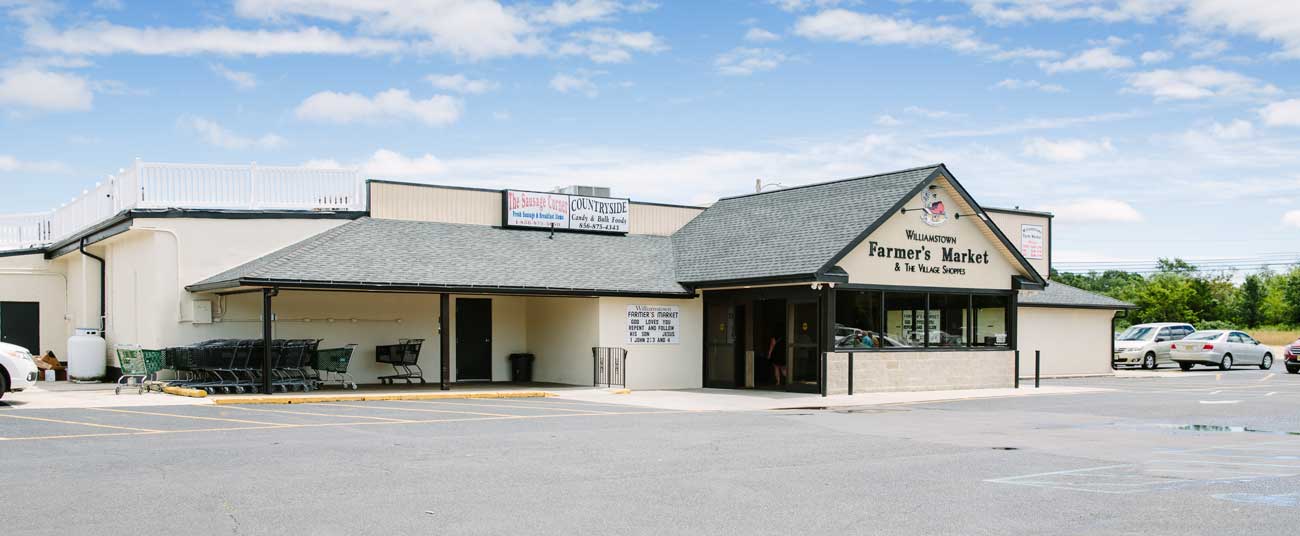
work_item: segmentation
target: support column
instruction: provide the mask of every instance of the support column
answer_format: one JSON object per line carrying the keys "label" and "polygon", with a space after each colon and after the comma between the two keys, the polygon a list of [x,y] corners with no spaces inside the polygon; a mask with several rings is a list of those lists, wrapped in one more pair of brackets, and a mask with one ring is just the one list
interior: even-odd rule
{"label": "support column", "polygon": [[262,377],[262,391],[268,395],[273,393],[272,371],[273,367],[272,356],[273,322],[272,298],[278,294],[278,290],[273,288],[264,288],[263,293],[262,316],[263,340],[264,349]]}
{"label": "support column", "polygon": [[439,295],[439,317],[438,321],[439,341],[440,367],[440,390],[450,390],[450,328],[449,324],[450,304],[449,294],[443,293]]}

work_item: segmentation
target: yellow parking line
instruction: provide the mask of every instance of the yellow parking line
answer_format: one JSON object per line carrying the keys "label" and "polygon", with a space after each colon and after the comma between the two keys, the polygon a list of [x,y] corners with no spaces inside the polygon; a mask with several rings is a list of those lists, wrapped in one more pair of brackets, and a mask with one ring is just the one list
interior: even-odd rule
{"label": "yellow parking line", "polygon": [[[426,412],[437,413],[445,413],[465,415],[473,415],[497,417],[509,417],[514,416],[509,414],[479,412],[439,410],[416,408],[395,407],[391,406],[362,405],[327,403],[321,403],[318,405],[328,406],[367,409],[377,409],[399,411]],[[420,421],[410,421],[414,423]]]}
{"label": "yellow parking line", "polygon": [[[531,405],[511,403],[494,403],[490,404],[482,403],[466,403],[436,400],[430,401],[416,401],[416,403],[423,404],[436,404],[450,406],[498,407],[528,409],[539,409],[555,411],[574,412],[596,412],[596,410],[578,409],[574,409],[562,407],[548,407],[544,405]],[[602,411],[599,413],[618,413],[616,412],[606,412]]]}
{"label": "yellow parking line", "polygon": [[66,420],[14,415],[8,412],[0,413],[0,416],[11,417],[11,418],[65,424],[86,426],[102,428],[125,430],[139,432],[160,432],[158,430],[110,425]]}
{"label": "yellow parking line", "polygon": [[357,418],[398,422],[408,422],[408,420],[382,417],[355,415],[346,415],[322,413],[298,411],[278,410],[246,407],[233,405],[223,406],[217,406],[213,405],[208,407],[219,409],[232,409],[246,411],[262,412],[284,414],[310,416],[332,417],[339,418]]}
{"label": "yellow parking line", "polygon": [[250,424],[272,426],[284,426],[280,423],[235,419],[197,416],[189,415],[142,411],[105,408],[85,408],[97,411],[156,416],[169,417],[185,419],[202,420],[231,422],[245,424]]}
{"label": "yellow parking line", "polygon": [[17,437],[0,438],[0,441],[23,441],[38,440],[61,439],[84,438],[145,435],[152,435],[164,432],[124,432],[110,433],[88,434],[73,434],[61,435],[39,436]]}

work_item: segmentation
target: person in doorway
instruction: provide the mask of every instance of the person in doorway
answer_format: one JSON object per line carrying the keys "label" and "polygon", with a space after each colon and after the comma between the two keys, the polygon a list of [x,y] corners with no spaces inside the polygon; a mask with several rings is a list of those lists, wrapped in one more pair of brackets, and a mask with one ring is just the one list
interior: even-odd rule
{"label": "person in doorway", "polygon": [[780,343],[780,338],[773,336],[770,339],[767,355],[773,368],[773,373],[776,385],[782,385],[786,382],[787,374],[787,370],[784,353],[784,347]]}

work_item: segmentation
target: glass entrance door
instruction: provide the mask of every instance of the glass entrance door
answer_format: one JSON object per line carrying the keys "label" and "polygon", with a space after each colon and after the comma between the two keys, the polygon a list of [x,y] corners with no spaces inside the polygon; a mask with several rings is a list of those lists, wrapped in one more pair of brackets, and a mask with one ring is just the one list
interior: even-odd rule
{"label": "glass entrance door", "polygon": [[789,350],[787,354],[790,359],[789,368],[790,374],[788,390],[803,392],[819,392],[820,366],[818,336],[819,331],[818,320],[819,307],[817,301],[791,301],[788,308],[789,322]]}
{"label": "glass entrance door", "polygon": [[737,380],[744,368],[737,368],[738,340],[738,331],[743,323],[738,321],[735,307],[730,301],[706,301],[706,328],[705,387],[733,388],[744,384]]}

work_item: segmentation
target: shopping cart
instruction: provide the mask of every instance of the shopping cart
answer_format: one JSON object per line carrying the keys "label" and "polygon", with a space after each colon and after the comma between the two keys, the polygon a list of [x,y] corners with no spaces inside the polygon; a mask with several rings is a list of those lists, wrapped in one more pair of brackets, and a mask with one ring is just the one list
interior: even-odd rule
{"label": "shopping cart", "polygon": [[418,379],[421,384],[426,384],[422,370],[418,364],[418,358],[424,339],[399,339],[399,343],[395,345],[384,345],[376,347],[376,362],[391,365],[394,369],[395,374],[379,377],[380,383],[393,384],[395,380],[404,380],[409,384],[414,379]]}
{"label": "shopping cart", "polygon": [[150,374],[142,350],[137,346],[119,345],[114,348],[123,374],[118,379],[115,394],[120,395],[123,387],[135,386],[139,394],[145,393],[145,381]]}
{"label": "shopping cart", "polygon": [[[357,385],[348,371],[350,360],[357,344],[349,344],[341,348],[318,349],[313,360],[312,367],[316,373],[315,379],[318,384],[323,385],[336,380],[342,388],[356,390]],[[336,378],[331,380],[331,375]]]}

